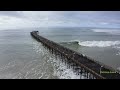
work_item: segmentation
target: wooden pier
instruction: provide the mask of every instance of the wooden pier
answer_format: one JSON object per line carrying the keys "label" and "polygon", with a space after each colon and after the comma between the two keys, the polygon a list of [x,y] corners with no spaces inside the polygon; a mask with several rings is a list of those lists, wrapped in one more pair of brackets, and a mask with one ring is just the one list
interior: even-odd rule
{"label": "wooden pier", "polygon": [[32,37],[43,44],[43,46],[45,46],[51,53],[56,55],[56,57],[59,56],[66,64],[66,66],[67,64],[69,68],[73,68],[77,73],[79,75],[83,75],[89,79],[120,79],[120,75],[118,71],[113,69],[113,68],[110,67],[103,64],[88,57],[84,55],[72,50],[61,45],[41,36],[40,36],[38,31],[34,31],[32,32],[31,33]]}

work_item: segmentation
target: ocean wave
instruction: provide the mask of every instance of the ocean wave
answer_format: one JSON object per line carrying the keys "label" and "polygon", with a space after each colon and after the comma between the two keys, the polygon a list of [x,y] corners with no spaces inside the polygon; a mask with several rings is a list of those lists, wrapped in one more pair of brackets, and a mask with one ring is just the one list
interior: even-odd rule
{"label": "ocean wave", "polygon": [[115,47],[118,51],[119,52],[115,55],[119,55],[120,57],[120,46],[115,46],[114,49]]}
{"label": "ocean wave", "polygon": [[91,47],[108,47],[113,46],[120,45],[120,41],[82,41],[84,42],[79,42],[79,45]]}
{"label": "ocean wave", "polygon": [[77,40],[73,40],[69,42],[65,42],[63,43],[70,44],[77,44],[81,46],[92,47],[108,47],[120,45],[120,41],[93,41],[95,40],[91,41],[81,41]]}
{"label": "ocean wave", "polygon": [[93,32],[103,32],[114,35],[120,35],[120,29],[111,29],[113,30],[107,29],[92,29]]}
{"label": "ocean wave", "polygon": [[51,63],[53,64],[54,68],[54,74],[53,75],[58,77],[60,79],[80,79],[81,76],[81,79],[88,79],[86,77],[80,74],[81,75],[76,75],[75,72],[73,72],[72,68],[67,68],[67,64],[66,66],[65,63],[63,63],[60,59],[56,60],[55,58],[52,58]]}
{"label": "ocean wave", "polygon": [[72,41],[68,41],[60,42],[60,44],[79,44],[79,41],[78,40],[74,40]]}

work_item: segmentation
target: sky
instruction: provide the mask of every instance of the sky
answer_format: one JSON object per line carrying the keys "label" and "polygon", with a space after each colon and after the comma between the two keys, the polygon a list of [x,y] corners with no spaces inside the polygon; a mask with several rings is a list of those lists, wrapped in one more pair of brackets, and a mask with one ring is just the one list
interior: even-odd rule
{"label": "sky", "polygon": [[120,28],[120,11],[0,11],[0,30],[4,29],[21,28],[38,27],[94,27],[111,28]]}

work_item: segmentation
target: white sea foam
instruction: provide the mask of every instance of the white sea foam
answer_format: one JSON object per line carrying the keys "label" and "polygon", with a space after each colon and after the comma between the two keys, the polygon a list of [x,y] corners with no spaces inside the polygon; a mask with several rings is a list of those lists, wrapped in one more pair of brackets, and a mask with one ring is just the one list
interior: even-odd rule
{"label": "white sea foam", "polygon": [[120,52],[119,52],[115,55],[120,55]]}
{"label": "white sea foam", "polygon": [[[54,70],[53,76],[56,76],[60,79],[80,79],[80,75],[76,75],[73,71],[72,69],[68,69],[66,65],[64,64],[66,63],[61,63],[63,62],[59,59],[61,58],[57,58],[57,59],[54,57],[56,56],[50,53],[48,53],[50,52],[45,49],[41,47],[40,49],[38,45],[37,46],[36,44],[34,49],[38,50],[36,52],[40,53],[43,57],[44,54],[47,58],[47,63],[49,63],[50,65],[50,62],[53,67],[53,72]],[[45,71],[46,73],[42,75],[41,74],[39,78],[45,78],[45,75],[47,75],[46,78],[48,78],[52,75],[48,75],[49,73],[48,74],[46,70],[48,69],[46,68],[43,69],[47,69],[41,72],[41,73]],[[81,75],[81,79],[85,79],[85,77]],[[31,73],[29,72],[26,77],[29,77],[27,76]],[[44,61],[46,60],[41,60]],[[34,71],[33,69],[32,71]],[[44,65],[43,66],[44,68]]]}
{"label": "white sea foam", "polygon": [[[120,45],[120,41],[79,41],[77,40],[79,45],[83,46],[92,47],[107,47]],[[76,41],[76,40],[75,39],[75,41]]]}
{"label": "white sea foam", "polygon": [[65,63],[62,62],[60,58],[57,58],[56,60],[55,55],[48,55],[50,56],[49,61],[53,66],[54,71],[53,76],[56,76],[60,79],[85,79],[87,78],[81,75],[77,75],[73,72],[72,68],[67,68],[67,64],[66,66]]}
{"label": "white sea foam", "polygon": [[91,47],[101,47],[99,48],[104,47],[110,47],[115,48],[119,51],[115,54],[118,55],[120,55],[120,41],[79,41],[79,43],[78,44],[82,46]]}
{"label": "white sea foam", "polygon": [[120,29],[111,29],[113,30],[107,29],[92,29],[92,31],[97,32],[103,32],[115,35],[120,35]]}
{"label": "white sea foam", "polygon": [[[94,41],[96,40],[90,41],[84,41],[76,40],[73,40],[69,41],[69,42],[74,44],[75,43],[76,43],[81,46],[90,47],[97,47],[101,48],[105,47],[109,47],[117,49],[119,51],[115,54],[118,55],[120,55],[120,41],[116,40],[118,41]],[[67,41],[64,43],[68,43]]]}
{"label": "white sea foam", "polygon": [[[55,68],[54,73],[54,75],[58,76],[60,79],[80,79],[80,75],[76,75],[73,71],[73,70],[69,68],[69,70],[66,65],[59,60],[55,60],[54,58],[53,63],[54,61],[54,66],[58,68]],[[81,79],[85,79],[85,77],[81,75]]]}
{"label": "white sea foam", "polygon": [[119,51],[116,53],[116,55],[120,55],[120,46],[115,46],[113,47]]}

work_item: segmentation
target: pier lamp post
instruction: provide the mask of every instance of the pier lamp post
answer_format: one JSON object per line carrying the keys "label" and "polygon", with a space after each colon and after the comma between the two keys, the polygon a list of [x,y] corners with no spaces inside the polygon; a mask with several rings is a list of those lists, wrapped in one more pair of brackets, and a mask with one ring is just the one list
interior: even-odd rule
{"label": "pier lamp post", "polygon": [[103,66],[101,66],[100,69],[100,73],[101,75],[101,70]]}

